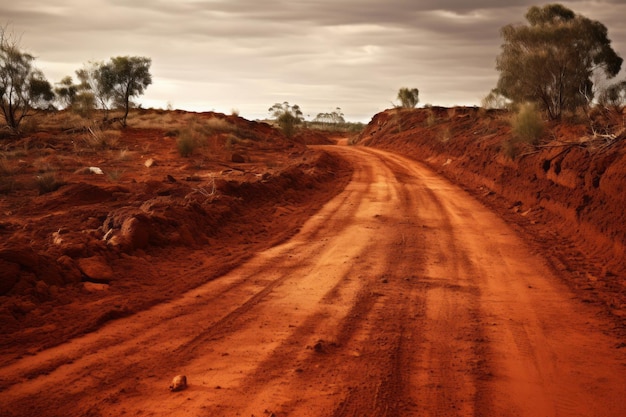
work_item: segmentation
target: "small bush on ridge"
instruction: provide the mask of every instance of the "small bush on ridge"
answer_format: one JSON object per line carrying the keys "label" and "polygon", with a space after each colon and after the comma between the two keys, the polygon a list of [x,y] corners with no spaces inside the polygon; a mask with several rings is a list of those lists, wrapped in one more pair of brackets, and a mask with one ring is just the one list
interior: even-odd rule
{"label": "small bush on ridge", "polygon": [[540,114],[533,103],[526,103],[521,105],[516,115],[513,116],[511,123],[513,133],[518,140],[529,144],[536,145],[539,141],[544,130],[544,123]]}

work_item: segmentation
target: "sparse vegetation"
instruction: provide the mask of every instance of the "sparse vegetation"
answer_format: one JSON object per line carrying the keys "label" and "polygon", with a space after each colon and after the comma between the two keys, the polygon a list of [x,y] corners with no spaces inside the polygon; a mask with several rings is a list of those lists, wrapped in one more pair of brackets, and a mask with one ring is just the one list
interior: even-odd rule
{"label": "sparse vegetation", "polygon": [[109,169],[111,170],[107,170],[106,174],[109,179],[113,181],[119,181],[123,174],[124,174],[125,170],[121,169]]}
{"label": "sparse vegetation", "polygon": [[189,157],[194,151],[198,146],[198,138],[196,133],[193,129],[187,128],[179,133],[176,143],[179,154],[183,157]]}
{"label": "sparse vegetation", "polygon": [[512,131],[516,139],[525,143],[536,145],[539,141],[544,130],[544,124],[540,112],[538,111],[533,103],[526,103],[521,105],[517,113],[512,118],[511,123]]}
{"label": "sparse vegetation", "polygon": [[57,175],[53,172],[47,172],[35,177],[37,187],[40,195],[46,194],[58,190],[61,186],[65,185],[65,182],[57,177]]}
{"label": "sparse vegetation", "polygon": [[120,109],[124,112],[118,119],[123,128],[127,126],[127,120],[130,109],[136,106],[131,99],[142,94],[152,82],[150,71],[151,59],[144,57],[121,56],[111,58],[109,62],[90,62],[75,72],[80,84],[74,85],[71,76],[64,77],[55,89],[59,102],[64,106],[71,109],[83,117],[90,118],[97,107],[104,112],[103,120],[107,122],[110,109]]}
{"label": "sparse vegetation", "polygon": [[132,155],[131,151],[130,151],[127,149],[121,149],[117,155],[117,161],[123,162],[128,161],[131,159]]}
{"label": "sparse vegetation", "polygon": [[35,108],[47,108],[54,98],[52,87],[41,72],[32,65],[36,57],[20,50],[19,42],[9,33],[5,27],[0,27],[0,109],[4,117],[6,125],[12,133],[18,133],[23,120],[31,114]]}
{"label": "sparse vegetation", "polygon": [[559,4],[550,4],[543,7],[532,6],[525,15],[529,25],[508,25],[502,28],[501,34],[504,40],[501,53],[497,59],[497,69],[500,73],[496,93],[518,104],[532,102],[545,111],[550,119],[560,119],[565,111],[575,112],[578,107],[590,105],[594,96],[593,76],[601,70],[607,78],[611,78],[620,72],[622,60],[612,48],[607,33],[607,28],[601,23],[579,15]]}
{"label": "sparse vegetation", "polygon": [[144,91],[152,82],[152,77],[150,73],[151,59],[144,57],[121,56],[112,58],[111,60],[100,68],[100,81],[111,95],[116,107],[124,110],[124,114],[121,118],[121,123],[124,128],[127,124],[127,119],[130,108],[135,106],[132,101],[133,97],[141,95]]}
{"label": "sparse vegetation", "polygon": [[437,121],[437,117],[435,113],[431,107],[428,107],[428,114],[426,120],[426,126],[431,127],[435,125]]}
{"label": "sparse vegetation", "polygon": [[599,104],[605,108],[613,112],[617,115],[622,115],[626,106],[626,81],[622,81],[611,85],[604,90],[601,94],[599,98]]}
{"label": "sparse vegetation", "polygon": [[203,129],[206,133],[223,132],[232,132],[236,130],[236,127],[225,119],[217,117],[212,117],[202,124]]}
{"label": "sparse vegetation", "polygon": [[404,87],[399,89],[397,97],[401,103],[401,107],[406,108],[415,108],[419,102],[419,90],[416,88],[409,89],[409,88]]}
{"label": "sparse vegetation", "polygon": [[226,137],[225,148],[229,150],[233,150],[235,146],[242,143],[245,143],[245,141],[234,134],[229,134],[227,138]]}
{"label": "sparse vegetation", "polygon": [[95,150],[102,150],[113,149],[117,147],[121,136],[121,132],[117,130],[107,129],[95,125],[88,128],[88,134],[84,138],[83,142],[88,149]]}
{"label": "sparse vegetation", "polygon": [[303,122],[303,114],[299,106],[296,104],[292,106],[287,102],[281,103],[276,103],[268,110],[276,121],[286,137],[292,137],[295,131],[296,126]]}
{"label": "sparse vegetation", "polygon": [[313,121],[314,123],[329,124],[341,124],[345,123],[344,115],[341,108],[337,107],[334,111],[326,113],[318,113],[318,114]]}

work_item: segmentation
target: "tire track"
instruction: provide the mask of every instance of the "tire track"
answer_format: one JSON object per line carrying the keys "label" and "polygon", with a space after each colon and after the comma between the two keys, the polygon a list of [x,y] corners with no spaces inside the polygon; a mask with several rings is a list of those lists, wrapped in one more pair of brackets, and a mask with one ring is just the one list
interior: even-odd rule
{"label": "tire track", "polygon": [[[171,302],[111,323],[93,334],[2,368],[6,389],[0,392],[0,415],[9,417],[72,415],[99,416],[141,415],[230,416],[234,415],[317,416],[534,416],[541,415],[620,416],[624,408],[626,376],[617,373],[626,363],[626,355],[613,347],[618,343],[602,332],[602,323],[588,306],[577,304],[507,226],[458,189],[408,159],[382,152],[358,148],[327,148],[355,165],[352,181],[344,191],[308,221],[294,238],[254,257],[245,264]],[[190,388],[180,393],[167,393],[169,378],[178,373],[187,374]]]}

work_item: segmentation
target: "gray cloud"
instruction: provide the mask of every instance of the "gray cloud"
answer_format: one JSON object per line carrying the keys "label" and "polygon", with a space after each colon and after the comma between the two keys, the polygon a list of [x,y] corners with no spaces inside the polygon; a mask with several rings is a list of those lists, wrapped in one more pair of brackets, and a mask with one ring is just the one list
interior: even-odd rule
{"label": "gray cloud", "polygon": [[[525,11],[534,1],[389,0],[298,0],[188,0],[184,1],[144,0],[57,0],[54,5],[42,0],[23,0],[9,4],[0,4],[0,13],[21,37],[21,45],[38,57],[38,65],[52,81],[58,81],[90,60],[104,60],[116,55],[139,55],[152,57],[154,81],[143,98],[144,106],[164,107],[168,101],[181,108],[229,112],[237,107],[243,116],[251,118],[264,117],[269,106],[285,100],[300,104],[306,114],[313,115],[340,106],[350,119],[367,120],[375,113],[390,106],[401,86],[419,87],[421,102],[439,105],[475,105],[494,86],[497,79],[494,62],[500,47],[499,29],[508,23],[523,22]],[[626,33],[622,21],[626,8],[623,1],[589,1],[561,2],[576,11],[606,24],[616,50],[624,56],[626,52]]]}

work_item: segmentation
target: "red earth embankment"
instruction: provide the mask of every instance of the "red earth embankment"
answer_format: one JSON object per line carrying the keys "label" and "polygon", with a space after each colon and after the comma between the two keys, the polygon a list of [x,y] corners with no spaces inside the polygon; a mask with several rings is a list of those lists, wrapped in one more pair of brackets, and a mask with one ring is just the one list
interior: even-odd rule
{"label": "red earth embankment", "polygon": [[[131,315],[152,305],[170,299],[222,274],[257,252],[291,238],[306,220],[350,181],[350,168],[326,152],[307,148],[304,144],[286,138],[277,130],[266,124],[214,113],[146,112],[134,115],[129,129],[95,132],[82,129],[69,133],[60,129],[59,121],[54,121],[51,128],[5,144],[0,156],[3,167],[0,195],[0,310],[0,347],[7,356],[58,344],[76,335],[95,330],[108,321]],[[197,146],[190,155],[183,157],[176,146],[182,137],[192,137]],[[37,183],[48,176],[59,182],[58,190],[43,192]],[[101,134],[103,143],[95,145],[90,142]]]}
{"label": "red earth embankment", "polygon": [[419,160],[465,188],[510,221],[519,225],[518,231],[559,270],[586,301],[604,303],[615,317],[623,319],[626,315],[626,141],[622,130],[617,129],[616,139],[610,142],[590,135],[588,125],[562,122],[549,125],[539,147],[513,143],[508,113],[499,111],[487,111],[474,108],[430,108],[410,110],[389,110],[376,115],[359,138],[360,144],[393,151]]}

